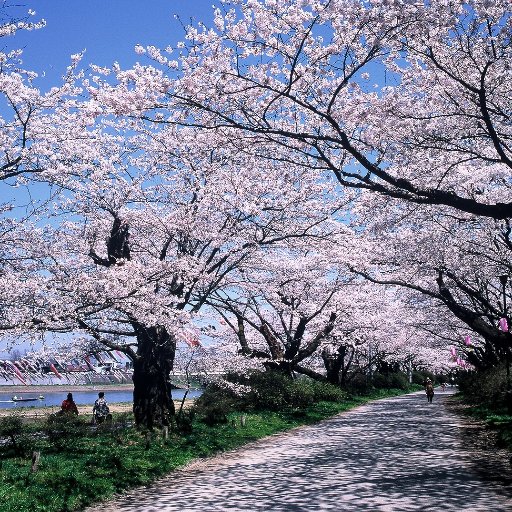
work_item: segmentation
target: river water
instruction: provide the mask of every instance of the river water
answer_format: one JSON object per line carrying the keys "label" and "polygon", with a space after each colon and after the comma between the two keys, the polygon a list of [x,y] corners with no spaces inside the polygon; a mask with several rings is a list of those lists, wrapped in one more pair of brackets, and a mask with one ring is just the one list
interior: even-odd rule
{"label": "river water", "polygon": [[[61,390],[57,392],[46,391],[41,395],[45,397],[35,401],[19,402],[14,402],[11,400],[14,395],[24,398],[38,398],[40,395],[36,393],[25,392],[21,393],[0,393],[0,409],[11,408],[10,409],[49,406],[60,406],[62,402],[66,397],[67,394]],[[113,391],[106,389],[105,394],[106,402],[113,403],[133,402],[133,390]],[[85,391],[72,392],[74,400],[77,405],[93,405],[96,398],[98,398],[98,390],[85,390]],[[181,389],[173,389],[172,394],[173,400],[179,400],[183,398],[185,390]],[[187,395],[187,398],[195,398],[201,395],[203,390],[191,389]]]}

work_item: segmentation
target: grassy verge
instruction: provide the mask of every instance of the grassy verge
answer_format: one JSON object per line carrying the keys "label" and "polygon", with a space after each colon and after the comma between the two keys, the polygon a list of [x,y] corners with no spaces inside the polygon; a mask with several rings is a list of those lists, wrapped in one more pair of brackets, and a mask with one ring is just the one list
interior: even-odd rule
{"label": "grassy verge", "polygon": [[510,409],[510,398],[507,392],[508,385],[507,369],[505,363],[484,370],[460,373],[458,383],[460,392],[454,397],[456,401],[464,406],[464,412],[483,422],[496,433],[497,445],[512,451],[512,416]]}
{"label": "grassy verge", "polygon": [[[483,422],[490,428],[496,432],[497,436],[497,442],[498,446],[512,451],[512,416],[504,411],[503,408],[498,409],[485,405],[479,404],[481,405],[466,405],[463,412]],[[453,398],[464,403],[465,401],[464,395],[460,394]]]}
{"label": "grassy verge", "polygon": [[[159,477],[195,459],[232,449],[263,437],[299,426],[316,422],[352,408],[374,399],[403,394],[403,390],[381,390],[368,396],[351,398],[338,402],[319,402],[304,409],[273,412],[244,413],[246,425],[240,426],[240,413],[231,413],[226,424],[210,426],[194,421],[192,432],[186,435],[170,434],[168,440],[159,435],[143,433],[127,426],[127,415],[115,418],[114,426],[94,431],[78,419],[71,425],[60,425],[53,431],[46,425],[35,421],[23,428],[14,448],[11,443],[0,446],[0,509],[4,512],[58,512],[78,510],[132,487],[147,484]],[[31,456],[34,451],[39,451],[41,455],[37,471],[31,471]],[[44,428],[45,436],[33,435]]]}

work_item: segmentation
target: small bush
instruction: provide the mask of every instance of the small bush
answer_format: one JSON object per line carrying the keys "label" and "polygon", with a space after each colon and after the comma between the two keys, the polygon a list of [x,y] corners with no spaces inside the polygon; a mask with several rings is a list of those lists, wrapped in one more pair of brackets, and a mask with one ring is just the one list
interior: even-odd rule
{"label": "small bush", "polygon": [[190,434],[193,429],[193,421],[196,414],[197,408],[191,408],[186,410],[181,410],[176,416],[176,425],[179,433],[184,434]]}
{"label": "small bush", "polygon": [[288,376],[281,372],[273,371],[265,371],[263,372],[254,372],[250,374],[246,382],[241,382],[250,386],[252,391],[244,397],[244,408],[248,409],[276,411],[284,409],[290,405],[291,397],[291,387],[293,380]]}
{"label": "small bush", "polygon": [[347,393],[338,386],[325,382],[321,382],[310,379],[302,379],[297,382],[302,386],[309,387],[313,393],[313,398],[315,402],[325,401],[330,402],[340,402],[347,399]]}
{"label": "small bush", "polygon": [[33,441],[28,430],[24,425],[22,419],[16,411],[7,416],[0,418],[0,438],[6,438],[8,442],[6,446],[4,452],[12,451],[13,455],[26,455],[31,449]]}
{"label": "small bush", "polygon": [[433,373],[426,371],[417,371],[417,370],[412,372],[412,380],[413,384],[423,385],[428,377],[432,382],[436,382],[435,376]]}
{"label": "small bush", "polygon": [[350,393],[356,395],[365,395],[369,393],[372,387],[370,382],[367,376],[359,373],[360,374],[355,374],[346,386],[346,390]]}
{"label": "small bush", "polygon": [[212,408],[213,404],[223,404],[223,410],[228,411],[236,409],[240,411],[277,411],[306,408],[319,401],[329,401],[338,402],[346,399],[346,393],[339,388],[330,384],[315,381],[307,377],[301,377],[294,379],[282,372],[272,371],[256,371],[248,375],[230,375],[226,377],[231,382],[249,387],[250,391],[243,395],[237,395],[232,391],[221,387],[217,385],[209,386],[196,402],[196,410],[199,416],[205,416],[204,407]]}
{"label": "small bush", "polygon": [[372,379],[372,383],[375,388],[380,389],[389,388],[387,376],[384,375],[378,372],[374,373]]}
{"label": "small bush", "polygon": [[23,423],[21,418],[15,413],[13,413],[8,416],[0,418],[0,437],[7,437],[11,441],[13,445],[16,445],[16,438],[22,434],[23,430]]}
{"label": "small bush", "polygon": [[[198,420],[209,426],[228,423],[228,415],[231,410],[231,405],[229,401],[221,400],[217,400],[219,401],[207,403],[203,401],[195,404],[192,411],[192,414],[197,414]],[[182,427],[185,423],[181,423]]]}
{"label": "small bush", "polygon": [[127,428],[133,424],[134,420],[133,413],[131,412],[121,412],[123,413],[118,413],[114,416],[113,420],[116,427],[121,428]]}
{"label": "small bush", "polygon": [[401,372],[394,372],[383,375],[379,373],[375,373],[373,377],[373,384],[375,388],[380,389],[401,389],[406,390],[409,386],[409,384],[407,375]]}
{"label": "small bush", "polygon": [[73,450],[78,442],[79,443],[88,432],[88,424],[79,417],[72,414],[53,414],[48,417],[45,426],[45,432],[50,443],[60,450]]}
{"label": "small bush", "polygon": [[274,371],[267,371],[263,372],[253,372],[249,377],[246,383],[251,387],[252,391],[243,397],[244,409],[263,410],[274,411],[292,409],[302,409],[307,407],[314,403],[315,399],[315,394],[320,392],[315,387],[312,380],[305,378],[300,378],[296,380],[282,372]]}
{"label": "small bush", "polygon": [[467,402],[475,404],[482,404],[487,406],[494,410],[499,410],[506,407],[506,396],[507,382],[506,369],[503,367],[496,367],[485,371],[475,372],[466,372],[459,374],[458,379],[459,388]]}

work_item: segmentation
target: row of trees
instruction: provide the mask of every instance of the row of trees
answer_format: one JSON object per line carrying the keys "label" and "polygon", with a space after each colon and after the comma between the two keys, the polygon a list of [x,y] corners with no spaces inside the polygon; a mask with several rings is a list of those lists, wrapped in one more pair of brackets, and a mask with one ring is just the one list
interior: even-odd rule
{"label": "row of trees", "polygon": [[0,231],[1,325],[5,339],[71,332],[78,347],[91,342],[128,354],[134,365],[134,410],[137,424],[149,427],[169,423],[174,413],[168,380],[179,344],[195,347],[206,338],[225,347],[223,367],[262,367],[345,384],[352,363],[364,368],[372,357],[441,367],[451,357],[483,369],[509,357],[510,333],[496,326],[506,313],[499,275],[508,275],[512,204],[510,192],[511,138],[510,108],[511,22],[507,2],[381,1],[232,0],[215,11],[215,27],[191,26],[176,49],[135,48],[145,62],[128,69],[91,67],[91,73],[81,72],[81,55],[74,56],[61,86],[44,93],[36,88],[37,77],[20,69],[13,56],[3,55],[0,90],[7,103],[2,111],[0,185],[10,193],[2,208]]}

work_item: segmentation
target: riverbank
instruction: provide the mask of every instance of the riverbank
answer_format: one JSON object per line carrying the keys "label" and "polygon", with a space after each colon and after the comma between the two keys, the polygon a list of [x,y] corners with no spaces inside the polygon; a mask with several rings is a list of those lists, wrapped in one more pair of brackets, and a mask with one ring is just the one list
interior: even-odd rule
{"label": "riverbank", "polygon": [[48,392],[57,393],[61,392],[67,394],[68,392],[91,391],[126,391],[133,390],[133,386],[132,382],[127,384],[112,384],[74,385],[66,384],[44,385],[6,385],[0,386],[0,393],[27,394],[43,394]]}
{"label": "riverbank", "polygon": [[[47,400],[24,403],[22,407],[0,407],[0,418],[8,416],[14,412],[24,418],[44,418],[60,409],[61,402],[70,391],[74,394],[80,416],[92,415],[92,406],[99,391],[104,391],[112,413],[132,412],[133,404],[133,384],[112,384],[101,386],[66,385],[12,386],[0,386],[0,395],[7,395],[9,398],[15,394],[24,398],[44,395]],[[183,390],[177,389],[173,394],[174,401],[177,409],[180,407]],[[186,400],[186,407],[190,406],[198,395],[197,390],[190,390]],[[90,395],[88,400],[83,398],[83,394]],[[82,398],[77,400],[77,396]]]}
{"label": "riverbank", "polygon": [[[57,406],[48,406],[44,407],[27,407],[15,409],[17,415],[28,420],[29,419],[43,419],[56,412],[61,408]],[[110,413],[130,413],[133,409],[133,403],[115,403],[109,402]],[[78,405],[77,407],[80,415],[85,417],[90,416],[92,420],[92,404],[90,405]],[[14,410],[12,409],[0,409],[0,418],[12,415]],[[190,407],[194,401],[193,399],[186,399],[184,406],[186,408]],[[176,410],[178,410],[181,405],[181,400],[174,400]]]}
{"label": "riverbank", "polygon": [[[15,414],[23,418],[28,419],[46,418],[51,414],[55,413],[61,408],[57,406],[48,406],[46,407],[25,407],[17,409],[0,409],[0,418],[12,415],[15,411]],[[118,413],[131,412],[133,408],[133,403],[125,403],[117,404],[109,403],[109,408],[112,413]],[[92,419],[92,405],[86,405],[82,406],[77,406],[80,416],[90,416]]]}

